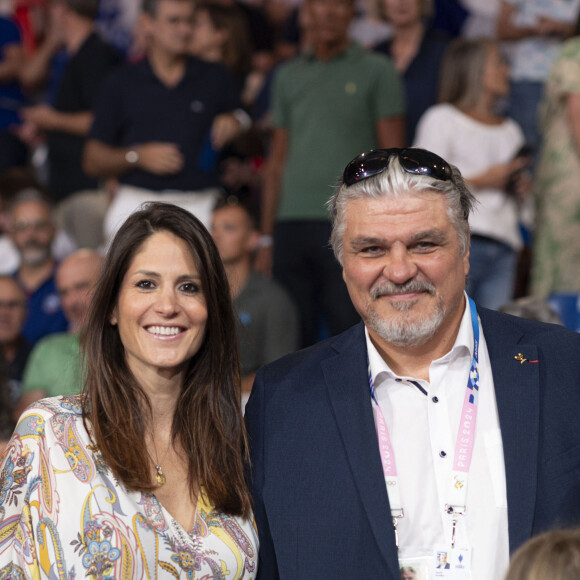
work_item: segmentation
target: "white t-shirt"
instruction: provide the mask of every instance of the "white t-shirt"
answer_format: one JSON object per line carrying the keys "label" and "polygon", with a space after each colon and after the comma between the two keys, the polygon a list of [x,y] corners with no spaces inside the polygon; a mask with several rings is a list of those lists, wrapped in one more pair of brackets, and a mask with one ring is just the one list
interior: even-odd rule
{"label": "white t-shirt", "polygon": [[[429,108],[420,119],[417,129],[414,146],[425,148],[439,155],[448,162],[458,167],[465,179],[484,173],[490,166],[508,162],[513,159],[524,142],[524,136],[519,126],[512,119],[505,119],[500,125],[490,125],[479,122],[466,115],[453,105],[442,103]],[[478,201],[469,219],[472,233],[489,237],[505,243],[516,250],[523,246],[518,221],[518,209],[515,199],[501,190],[491,188],[471,189]]]}

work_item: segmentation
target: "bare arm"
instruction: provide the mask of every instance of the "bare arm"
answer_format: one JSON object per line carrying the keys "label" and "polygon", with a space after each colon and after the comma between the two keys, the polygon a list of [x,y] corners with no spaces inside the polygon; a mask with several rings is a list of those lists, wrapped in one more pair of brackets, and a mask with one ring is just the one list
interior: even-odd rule
{"label": "bare arm", "polygon": [[28,123],[32,123],[37,128],[44,131],[58,131],[75,135],[82,136],[87,135],[93,120],[93,114],[89,111],[71,113],[59,111],[47,105],[39,105],[34,107],[24,108],[20,110],[20,114],[24,121]]}
{"label": "bare arm", "polygon": [[530,162],[529,158],[519,157],[509,162],[491,166],[484,172],[478,175],[466,178],[467,184],[477,189],[482,188],[490,188],[504,190],[513,174],[517,171],[527,166]]}
{"label": "bare arm", "polygon": [[514,24],[513,19],[515,12],[515,7],[505,2],[501,2],[500,9],[497,21],[497,32],[498,40],[507,40],[505,41],[517,40],[537,36],[557,36],[563,38],[567,38],[573,35],[575,24],[554,19],[547,15],[541,16],[534,26],[529,26],[521,27]]}
{"label": "bare arm", "polygon": [[[274,228],[275,219],[279,201],[280,191],[280,184],[286,158],[289,138],[288,131],[284,129],[274,129],[270,152],[264,173],[264,180],[262,192],[262,207],[261,230],[262,235],[272,236]],[[272,259],[273,255],[272,246],[260,248],[256,256],[255,269],[266,275],[270,275],[272,270]]]}
{"label": "bare arm", "polygon": [[[212,144],[216,149],[220,149],[238,137],[243,132],[244,128],[243,124],[240,121],[233,113],[224,113],[216,116],[212,124],[211,135]],[[247,117],[250,124],[251,124],[249,117]]]}
{"label": "bare arm", "polygon": [[569,94],[566,101],[566,111],[571,133],[572,139],[575,146],[577,155],[580,157],[580,93]]}
{"label": "bare arm", "polygon": [[380,148],[405,147],[405,123],[403,117],[390,117],[379,119],[376,123],[377,143]]}
{"label": "bare arm", "polygon": [[[89,175],[96,177],[117,177],[137,167],[154,174],[161,175],[167,175],[177,173],[182,169],[184,161],[183,155],[175,144],[171,143],[152,142],[128,147],[119,147],[111,146],[95,139],[89,139],[85,147],[83,161],[83,169]],[[126,157],[129,151],[135,151],[139,159],[134,163],[129,162]]]}
{"label": "bare arm", "polygon": [[33,55],[25,59],[19,72],[20,80],[25,89],[32,90],[46,80],[49,75],[51,60],[61,45],[61,40],[56,34],[50,34]]}
{"label": "bare arm", "polygon": [[18,79],[23,60],[23,50],[21,44],[11,44],[4,47],[3,56],[3,60],[0,64],[0,82],[10,82]]}
{"label": "bare arm", "polygon": [[519,40],[525,38],[539,35],[539,31],[534,27],[519,27],[513,24],[513,18],[515,11],[515,7],[505,2],[501,2],[497,20],[497,34],[498,40]]}

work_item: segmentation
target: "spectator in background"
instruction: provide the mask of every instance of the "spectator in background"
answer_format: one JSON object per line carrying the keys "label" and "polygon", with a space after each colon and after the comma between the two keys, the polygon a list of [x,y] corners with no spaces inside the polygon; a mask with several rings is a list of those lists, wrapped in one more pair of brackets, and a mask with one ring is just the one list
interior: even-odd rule
{"label": "spectator in background", "polygon": [[471,229],[470,268],[467,292],[481,306],[497,309],[513,297],[518,251],[523,245],[519,224],[518,200],[526,196],[531,186],[530,178],[522,172],[529,163],[529,157],[518,155],[525,141],[521,129],[513,120],[497,115],[495,104],[509,93],[509,68],[495,43],[489,40],[467,40],[457,39],[451,44],[442,63],[440,103],[427,111],[418,124],[415,145],[431,150],[460,168],[478,202],[469,220]]}
{"label": "spectator in background", "polygon": [[[33,169],[29,167],[15,167],[0,173],[0,275],[13,273],[20,266],[20,257],[17,249],[8,234],[10,208],[15,197],[25,190],[33,190],[37,193],[43,191],[35,176]],[[52,256],[58,261],[73,251],[76,247],[72,239],[61,229],[57,229],[51,248]]]}
{"label": "spectator in background", "polygon": [[377,46],[375,50],[390,57],[402,78],[405,92],[406,116],[406,145],[410,146],[413,142],[418,121],[424,112],[437,102],[440,66],[445,51],[449,43],[450,39],[445,33],[427,28],[427,21],[432,13],[432,0],[381,0],[382,17],[393,25],[393,37]]}
{"label": "spectator in background", "polygon": [[213,211],[211,232],[226,271],[234,304],[240,349],[240,360],[242,380],[242,397],[245,404],[251,390],[256,371],[262,366],[296,350],[299,344],[298,312],[287,294],[277,283],[265,278],[252,270],[252,260],[259,241],[256,219],[252,215],[248,208],[238,203],[223,203]]}
{"label": "spectator in background", "polygon": [[82,329],[102,267],[103,259],[98,253],[92,250],[83,249],[72,254],[59,265],[56,275],[56,284],[63,310],[69,324],[68,332],[53,334],[42,339],[33,349],[24,373],[22,396],[16,413],[20,415],[28,405],[42,398],[60,395],[68,396],[78,394],[82,388],[83,380],[81,368],[81,357],[79,343],[79,335]]}
{"label": "spectator in background", "polygon": [[356,10],[356,14],[351,23],[349,30],[349,35],[350,39],[364,47],[369,49],[387,40],[392,37],[392,25],[384,19],[382,7],[383,0],[355,0]]}
{"label": "spectator in background", "polygon": [[57,204],[59,223],[66,224],[78,245],[96,247],[102,242],[102,223],[107,203],[106,192],[97,192],[98,182],[94,177],[90,177],[82,170],[82,154],[84,143],[93,119],[93,108],[102,83],[106,77],[120,62],[119,53],[101,39],[95,30],[95,19],[98,8],[98,0],[55,0],[51,6],[52,22],[67,51],[68,59],[59,82],[54,105],[42,104],[22,109],[21,115],[25,122],[23,130],[26,134],[45,133],[48,147],[48,184],[51,195]]}
{"label": "spectator in background", "polygon": [[11,206],[9,218],[9,234],[19,253],[20,265],[13,276],[25,291],[28,299],[28,314],[22,333],[28,342],[33,345],[41,338],[51,333],[65,331],[68,325],[65,317],[61,309],[54,278],[57,263],[51,254],[51,245],[56,231],[52,220],[50,203],[36,190],[25,190],[16,197]]}
{"label": "spectator in background", "polygon": [[530,539],[513,554],[505,580],[568,580],[580,578],[580,529],[575,529],[550,531]]}
{"label": "spectator in background", "polygon": [[580,28],[576,28],[576,36],[565,43],[550,72],[541,108],[541,127],[543,140],[537,168],[534,187],[537,205],[537,219],[534,244],[531,291],[535,296],[546,299],[551,293],[580,293],[580,56]]}
{"label": "spectator in background", "polygon": [[27,341],[22,335],[22,330],[27,314],[27,305],[26,296],[23,290],[11,276],[0,276],[0,352],[2,352],[5,365],[6,377],[10,393],[10,407],[14,408],[21,395],[22,378],[24,370],[31,348]]}
{"label": "spectator in background", "polygon": [[531,296],[527,296],[516,299],[505,304],[500,307],[499,311],[507,314],[541,322],[564,325],[559,315],[546,301]]}
{"label": "spectator in background", "polygon": [[95,112],[95,118],[84,153],[84,167],[89,174],[100,177],[118,177],[120,185],[105,218],[105,237],[108,241],[124,219],[146,201],[160,200],[184,207],[208,225],[213,207],[219,193],[219,176],[216,164],[217,151],[249,125],[249,117],[239,108],[239,100],[233,77],[223,66],[188,56],[193,26],[194,3],[190,0],[146,0],[143,5],[142,27],[146,37],[147,56],[142,62],[125,66],[114,72],[105,84]]}
{"label": "spectator in background", "polygon": [[38,37],[41,41],[25,51],[25,57],[19,75],[24,91],[33,102],[37,102],[43,99],[48,103],[53,105],[56,97],[56,93],[62,73],[68,59],[67,53],[63,46],[62,29],[56,21],[56,12],[46,3],[43,8],[46,12],[43,33]]}
{"label": "spectator in background", "polygon": [[263,273],[273,272],[274,276],[287,290],[299,309],[303,347],[314,343],[320,335],[317,320],[322,312],[331,335],[340,332],[359,320],[342,279],[340,268],[328,246],[330,226],[325,204],[332,191],[331,187],[341,166],[360,151],[376,147],[402,146],[404,139],[404,105],[400,80],[390,61],[382,56],[371,53],[349,41],[348,32],[354,9],[353,0],[306,0],[303,7],[312,49],[280,67],[274,82],[272,102],[272,123],[274,128],[270,152],[265,171],[262,198],[261,241],[256,263],[257,269]]}
{"label": "spectator in background", "polygon": [[501,0],[497,23],[497,40],[512,42],[510,105],[507,112],[522,128],[526,142],[537,154],[540,143],[540,137],[538,127],[538,106],[542,96],[543,88],[551,67],[561,47],[562,41],[573,34],[574,24],[580,5],[580,0]]}
{"label": "spectator in background", "polygon": [[19,81],[19,74],[23,59],[23,52],[20,33],[16,24],[10,19],[0,16],[0,171],[16,166],[24,166],[28,159],[28,152],[26,147],[13,132],[13,128],[21,122],[17,112],[24,100]]}
{"label": "spectator in background", "polygon": [[273,15],[269,8],[274,4],[268,1],[261,5],[257,5],[252,2],[233,0],[211,0],[217,3],[228,6],[236,6],[242,11],[246,20],[249,30],[252,43],[252,69],[265,75],[272,67],[274,63],[273,48],[273,30],[277,26],[272,17]]}
{"label": "spectator in background", "polygon": [[220,63],[230,70],[238,82],[244,105],[250,107],[255,99],[257,90],[263,82],[263,74],[260,79],[256,79],[257,71],[250,74],[252,66],[252,45],[248,25],[243,12],[239,7],[206,2],[196,5],[192,38],[190,48],[191,54],[203,60]]}

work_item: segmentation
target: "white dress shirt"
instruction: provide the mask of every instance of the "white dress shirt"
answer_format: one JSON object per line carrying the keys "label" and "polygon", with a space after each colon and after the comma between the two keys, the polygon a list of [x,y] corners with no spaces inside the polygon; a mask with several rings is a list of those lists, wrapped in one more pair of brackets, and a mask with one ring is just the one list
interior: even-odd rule
{"label": "white dress shirt", "polygon": [[[445,356],[430,363],[429,381],[395,375],[373,345],[366,329],[366,339],[371,372],[374,381],[377,399],[387,424],[399,478],[401,500],[405,515],[398,523],[400,559],[431,556],[437,545],[451,545],[451,518],[443,512],[451,485],[451,473],[459,424],[473,353],[474,341],[468,300],[454,346]],[[479,370],[480,374],[478,411],[474,446],[468,483],[466,513],[458,519],[457,545],[470,547],[472,554],[472,580],[489,580],[503,578],[508,567],[509,555],[506,481],[502,442],[489,354],[480,324]],[[375,406],[369,394],[369,400],[376,418]],[[427,394],[421,391],[411,380],[416,382]]]}

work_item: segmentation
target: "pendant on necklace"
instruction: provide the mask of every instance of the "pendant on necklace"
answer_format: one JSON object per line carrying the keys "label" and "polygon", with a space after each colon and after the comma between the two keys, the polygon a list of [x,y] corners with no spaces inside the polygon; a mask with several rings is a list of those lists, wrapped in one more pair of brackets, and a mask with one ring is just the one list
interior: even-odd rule
{"label": "pendant on necklace", "polygon": [[160,465],[156,465],[155,467],[157,472],[156,476],[156,480],[159,487],[160,487],[166,483],[166,477],[162,471],[162,469]]}

